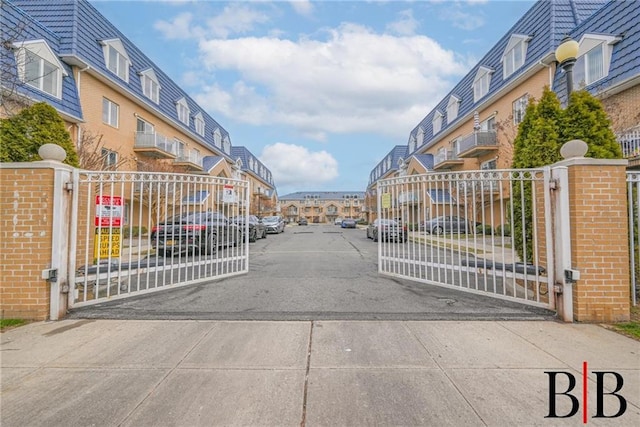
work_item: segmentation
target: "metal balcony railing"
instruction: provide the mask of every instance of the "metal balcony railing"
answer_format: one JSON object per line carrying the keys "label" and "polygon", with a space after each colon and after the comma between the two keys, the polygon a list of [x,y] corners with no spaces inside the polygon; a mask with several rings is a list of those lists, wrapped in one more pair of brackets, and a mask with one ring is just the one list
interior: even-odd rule
{"label": "metal balcony railing", "polygon": [[202,159],[200,155],[198,153],[189,151],[190,152],[184,152],[178,153],[175,162],[179,162],[182,163],[186,162],[194,164],[199,166],[202,167]]}
{"label": "metal balcony railing", "polygon": [[136,132],[135,139],[134,148],[157,148],[157,149],[174,156],[176,155],[176,150],[174,142],[170,139],[162,135],[155,132]]}
{"label": "metal balcony railing", "polygon": [[498,145],[497,136],[496,131],[490,130],[480,130],[464,136],[459,140],[458,145],[458,152],[463,153],[468,151],[474,148],[481,147],[494,147]]}
{"label": "metal balcony railing", "polygon": [[624,158],[634,158],[640,156],[640,127],[638,127],[617,136],[617,138],[621,146]]}
{"label": "metal balcony railing", "polygon": [[434,165],[436,165],[445,161],[452,160],[458,160],[457,154],[455,153],[451,150],[440,150],[434,157]]}

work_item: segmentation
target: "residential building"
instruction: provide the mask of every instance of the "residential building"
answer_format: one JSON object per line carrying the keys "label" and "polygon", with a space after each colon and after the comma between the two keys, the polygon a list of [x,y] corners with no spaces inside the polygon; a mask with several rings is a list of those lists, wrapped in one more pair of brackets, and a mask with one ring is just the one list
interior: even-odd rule
{"label": "residential building", "polygon": [[[102,164],[82,167],[106,170],[178,172],[233,178],[239,176],[235,171],[237,156],[233,155],[230,135],[223,126],[204,110],[200,105],[86,0],[3,0],[1,4],[2,58],[2,82],[4,115],[14,113],[17,109],[34,102],[47,102],[57,110],[65,122],[73,140],[81,150],[92,144],[97,144],[102,156]],[[246,175],[264,183],[272,196],[275,192],[268,169],[261,164],[257,174],[246,165],[239,166]],[[265,173],[269,179],[261,178]]]}
{"label": "residential building", "polygon": [[250,214],[260,217],[276,215],[279,211],[277,193],[271,171],[254,155],[245,147],[232,147],[231,151],[232,157],[236,159],[236,165],[240,169],[242,178],[249,181]]}
{"label": "residential building", "polygon": [[297,192],[285,195],[279,198],[279,202],[281,215],[290,222],[294,222],[301,218],[305,218],[311,223],[332,223],[338,218],[350,218],[359,219],[363,217],[363,212],[365,196],[365,192],[351,191],[318,191],[314,192]]}
{"label": "residential building", "polygon": [[[640,154],[639,144],[640,71],[640,2],[595,0],[591,1],[556,0],[552,1],[541,0],[534,4],[524,15],[418,124],[410,133],[403,164],[385,175],[380,172],[380,163],[371,172],[368,194],[375,194],[378,180],[403,173],[416,174],[439,172],[488,171],[511,168],[514,139],[530,98],[539,99],[545,86],[550,87],[566,100],[564,76],[555,59],[555,50],[567,34],[580,43],[580,50],[574,70],[576,83],[601,98],[611,113],[620,117],[619,126],[621,142],[628,156]],[[469,191],[469,186],[460,185],[455,189],[443,189],[436,198],[457,205],[476,203],[468,197],[481,197],[485,212],[496,209],[508,190],[497,185],[484,185],[481,191]],[[427,205],[413,210],[426,218],[414,218],[416,222],[429,218],[430,212],[443,211],[434,208],[432,199],[420,196]],[[477,211],[483,217],[493,217]]]}

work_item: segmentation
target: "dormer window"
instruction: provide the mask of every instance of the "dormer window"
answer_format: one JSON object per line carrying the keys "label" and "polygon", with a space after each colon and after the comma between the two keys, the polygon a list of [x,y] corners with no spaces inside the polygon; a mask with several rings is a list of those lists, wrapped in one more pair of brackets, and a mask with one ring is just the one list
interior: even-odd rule
{"label": "dormer window", "polygon": [[203,118],[202,113],[199,112],[195,117],[194,119],[194,123],[196,131],[199,135],[204,136],[205,132],[205,122]]}
{"label": "dormer window", "polygon": [[436,110],[432,121],[433,129],[433,133],[434,135],[438,133],[442,128],[442,126],[443,116],[441,112]]}
{"label": "dormer window", "polygon": [[409,147],[409,152],[412,153],[416,148],[416,139],[412,136],[411,138],[410,136]]}
{"label": "dormer window", "polygon": [[416,141],[417,147],[423,146],[422,145],[424,141],[424,131],[422,127],[420,126],[417,134]]}
{"label": "dormer window", "polygon": [[128,83],[129,79],[129,68],[131,63],[123,44],[119,39],[113,39],[111,40],[106,40],[102,42],[103,46],[103,53],[106,65],[108,70],[115,74],[121,79]]}
{"label": "dormer window", "polygon": [[176,102],[177,111],[178,119],[183,123],[188,126],[189,126],[190,122],[189,116],[190,112],[188,105],[185,98],[181,98],[180,100]]}
{"label": "dormer window", "polygon": [[145,96],[154,102],[154,103],[159,104],[159,94],[160,86],[156,75],[153,70],[149,69],[140,73],[141,79],[141,83],[144,96]]}
{"label": "dormer window", "polygon": [[612,36],[594,35],[587,34],[583,36],[579,44],[579,50],[577,60],[573,68],[574,80],[578,87],[584,87],[592,84],[608,75],[611,61],[613,46],[620,39]]}
{"label": "dormer window", "polygon": [[214,141],[214,145],[217,147],[221,148],[222,140],[221,132],[220,132],[219,128],[216,128],[213,133]]}
{"label": "dormer window", "polygon": [[478,101],[488,93],[491,80],[491,76],[493,72],[493,70],[487,67],[481,66],[478,70],[475,78],[473,84],[474,98],[474,102]]}
{"label": "dormer window", "polygon": [[230,154],[230,141],[227,135],[223,139],[223,149],[225,153]]}
{"label": "dormer window", "polygon": [[447,106],[446,115],[447,113],[447,123],[452,123],[457,117],[460,103],[460,99],[452,94],[449,99]]}
{"label": "dormer window", "polygon": [[505,49],[502,60],[503,64],[503,78],[507,78],[522,66],[525,61],[528,43],[530,36],[513,34],[511,37]]}
{"label": "dormer window", "polygon": [[39,39],[38,41],[26,42],[17,45],[16,57],[16,61],[18,68],[18,77],[23,83],[55,97],[61,100],[62,86],[62,77],[67,75],[61,63],[45,41]]}

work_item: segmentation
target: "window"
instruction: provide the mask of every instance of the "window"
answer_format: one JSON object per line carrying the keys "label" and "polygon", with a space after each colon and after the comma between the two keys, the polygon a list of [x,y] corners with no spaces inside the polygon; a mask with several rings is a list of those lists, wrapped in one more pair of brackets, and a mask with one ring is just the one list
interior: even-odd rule
{"label": "window", "polygon": [[488,131],[495,130],[495,124],[496,126],[495,120],[495,116],[493,116],[480,123],[480,129],[484,131]]}
{"label": "window", "polygon": [[227,135],[223,139],[223,149],[225,153],[229,154],[230,152],[230,141]]}
{"label": "window", "polygon": [[524,117],[528,103],[528,95],[524,95],[513,102],[513,108],[512,112],[514,125],[521,123]]}
{"label": "window", "polygon": [[190,122],[189,117],[190,111],[185,98],[183,98],[176,102],[176,103],[178,118],[181,122],[189,126]]}
{"label": "window", "polygon": [[221,147],[221,143],[222,139],[220,130],[217,128],[216,128],[213,133],[214,141],[215,146],[220,147]]}
{"label": "window", "polygon": [[104,97],[102,103],[103,107],[102,118],[104,123],[116,128],[118,128],[119,114],[119,106],[108,99]]}
{"label": "window", "polygon": [[492,159],[492,160],[484,162],[481,165],[481,170],[493,170],[497,169],[497,159]]}
{"label": "window", "polygon": [[417,147],[419,147],[423,144],[424,140],[424,131],[422,127],[420,127],[418,131],[417,138]]}
{"label": "window", "polygon": [[185,143],[177,139],[175,139],[175,144],[177,151],[177,158],[180,159],[184,159],[185,157],[186,152],[185,149]]}
{"label": "window", "polygon": [[474,97],[474,102],[476,102],[486,95],[488,93],[491,79],[492,70],[486,67],[480,67],[477,73],[473,83]]}
{"label": "window", "polygon": [[141,73],[141,81],[143,92],[143,94],[157,104],[159,103],[159,93],[160,87],[156,76],[153,70],[148,70]]}
{"label": "window", "polygon": [[459,154],[459,148],[458,139],[454,139],[456,140],[451,141],[451,150],[452,154],[456,155]]}
{"label": "window", "polygon": [[151,124],[147,122],[142,119],[138,118],[137,120],[137,124],[136,128],[137,132],[142,133],[149,134],[153,134],[155,131],[154,125]]}
{"label": "window", "polygon": [[530,37],[522,35],[512,35],[505,50],[502,61],[503,63],[503,77],[505,79],[521,67],[525,61],[528,42]]}
{"label": "window", "polygon": [[455,96],[452,95],[449,99],[446,112],[447,116],[447,123],[452,123],[457,117],[459,108],[460,100],[460,99]]}
{"label": "window", "polygon": [[609,74],[609,70],[613,51],[613,47],[620,39],[619,37],[589,34],[585,34],[579,42],[579,48],[578,57],[573,70],[574,79],[577,87],[583,87],[591,84],[605,77]]}
{"label": "window", "polygon": [[128,83],[129,77],[129,71],[130,61],[123,44],[119,39],[114,39],[110,40],[106,40],[102,42],[103,46],[103,52],[107,69],[117,75],[121,79]]}
{"label": "window", "polygon": [[104,169],[107,170],[114,169],[118,162],[118,153],[107,149],[102,148],[104,149],[101,149],[101,157],[102,155]]}
{"label": "window", "polygon": [[195,116],[194,121],[196,131],[199,135],[204,136],[205,132],[205,123],[203,118],[202,113],[199,113]]}
{"label": "window", "polygon": [[436,134],[441,131],[442,125],[443,114],[438,111],[436,111],[432,122],[433,128],[433,134]]}
{"label": "window", "polygon": [[16,61],[18,69],[18,76],[21,82],[32,87],[55,97],[61,100],[62,86],[62,77],[67,75],[62,65],[57,58],[46,42],[39,40],[38,41],[26,42],[17,45],[16,57]]}

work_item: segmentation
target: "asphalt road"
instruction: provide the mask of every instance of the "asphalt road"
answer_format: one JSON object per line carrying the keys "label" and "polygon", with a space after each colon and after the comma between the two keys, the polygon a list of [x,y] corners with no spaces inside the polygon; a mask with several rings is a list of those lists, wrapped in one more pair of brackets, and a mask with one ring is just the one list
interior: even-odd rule
{"label": "asphalt road", "polygon": [[377,271],[377,245],[367,238],[363,229],[342,229],[338,226],[326,225],[293,226],[286,227],[286,232],[259,240],[250,246],[250,271],[246,275],[217,280],[128,298],[75,309],[68,314],[70,318],[134,319],[271,320],[503,320],[552,320],[554,313],[538,308],[426,284],[397,279],[379,275]]}

